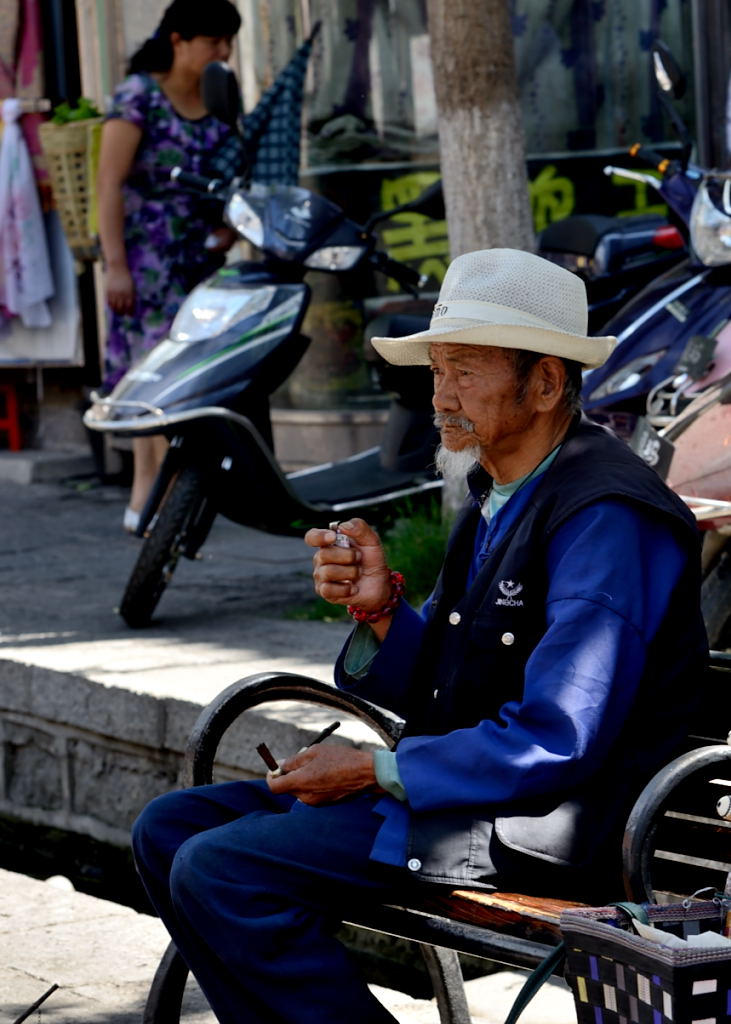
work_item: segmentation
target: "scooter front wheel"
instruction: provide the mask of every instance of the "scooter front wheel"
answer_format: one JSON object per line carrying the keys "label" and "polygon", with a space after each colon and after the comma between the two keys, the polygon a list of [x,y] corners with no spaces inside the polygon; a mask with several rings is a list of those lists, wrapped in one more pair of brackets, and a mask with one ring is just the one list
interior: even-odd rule
{"label": "scooter front wheel", "polygon": [[196,538],[198,548],[203,541],[215,517],[205,495],[201,474],[195,467],[187,466],[181,470],[157,516],[155,526],[145,540],[124,592],[119,610],[121,616],[131,628],[140,628],[148,625],[165,588],[170,581],[180,556],[185,553],[193,536],[199,534],[202,521],[206,520],[206,529]]}

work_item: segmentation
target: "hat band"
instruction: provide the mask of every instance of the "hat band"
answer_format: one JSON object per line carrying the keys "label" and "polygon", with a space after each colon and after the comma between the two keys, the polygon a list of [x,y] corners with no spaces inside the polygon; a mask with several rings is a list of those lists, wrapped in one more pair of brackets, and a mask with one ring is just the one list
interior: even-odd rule
{"label": "hat band", "polygon": [[584,336],[585,330],[579,324],[572,330],[565,326],[560,326],[524,311],[499,304],[475,300],[456,300],[452,301],[438,301],[434,308],[430,324],[431,328],[438,328],[450,320],[471,320],[481,324],[517,325]]}

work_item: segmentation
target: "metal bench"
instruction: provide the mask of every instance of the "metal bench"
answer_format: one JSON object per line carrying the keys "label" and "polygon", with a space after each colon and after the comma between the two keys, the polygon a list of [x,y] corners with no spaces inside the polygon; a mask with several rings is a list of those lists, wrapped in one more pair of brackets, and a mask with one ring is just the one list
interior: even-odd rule
{"label": "metal bench", "polygon": [[[731,791],[731,748],[726,741],[731,724],[731,654],[712,652],[710,666],[710,697],[689,727],[686,752],[662,769],[643,790],[628,818],[622,852],[626,898],[635,901],[674,902],[710,885],[721,890],[731,867],[731,822],[722,821],[714,811],[719,797]],[[514,893],[454,890],[425,886],[417,904],[363,906],[347,918],[348,923],[419,943],[429,972],[442,1024],[470,1024],[458,953],[464,953],[511,967],[533,969],[561,940],[559,921],[562,910],[581,904]],[[395,715],[316,680],[292,674],[266,673],[243,678],[219,694],[201,713],[191,733],[186,751],[184,785],[203,785],[213,781],[214,760],[223,736],[245,711],[262,704],[281,700],[312,702],[363,721],[390,747],[398,738],[402,723]],[[171,943],[163,957],[152,982],[143,1019],[146,1024],[178,1024],[188,970]]]}

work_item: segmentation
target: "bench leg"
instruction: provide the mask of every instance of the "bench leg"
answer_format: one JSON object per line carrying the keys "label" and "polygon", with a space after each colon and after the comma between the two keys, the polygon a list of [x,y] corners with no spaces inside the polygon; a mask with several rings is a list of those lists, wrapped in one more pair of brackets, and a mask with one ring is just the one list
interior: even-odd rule
{"label": "bench leg", "polygon": [[470,1024],[471,1020],[467,1004],[462,973],[457,951],[420,943],[422,952],[431,980],[439,1012],[440,1024]]}
{"label": "bench leg", "polygon": [[143,1024],[179,1024],[182,1004],[188,973],[187,966],[177,951],[173,943],[169,943],[155,973],[148,995],[143,1016]]}
{"label": "bench leg", "polygon": [[[430,977],[438,1009],[441,1024],[471,1024],[458,955],[455,951],[422,943],[420,946]],[[143,1013],[143,1024],[179,1024],[186,983],[189,972],[187,966],[178,953],[173,943],[170,943],[161,959],[152,982]]]}

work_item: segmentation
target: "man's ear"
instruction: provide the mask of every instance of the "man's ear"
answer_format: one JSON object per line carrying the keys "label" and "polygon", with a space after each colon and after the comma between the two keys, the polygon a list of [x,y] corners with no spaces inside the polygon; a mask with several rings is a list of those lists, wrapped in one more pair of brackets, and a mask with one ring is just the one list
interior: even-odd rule
{"label": "man's ear", "polygon": [[563,398],[566,372],[563,362],[558,357],[550,356],[543,356],[533,367],[534,377],[533,381],[534,389],[534,396],[537,411],[552,411]]}

